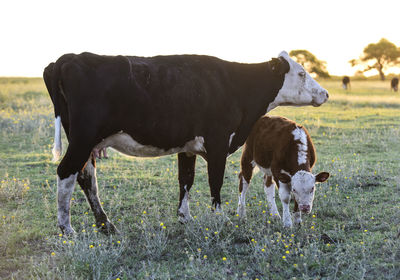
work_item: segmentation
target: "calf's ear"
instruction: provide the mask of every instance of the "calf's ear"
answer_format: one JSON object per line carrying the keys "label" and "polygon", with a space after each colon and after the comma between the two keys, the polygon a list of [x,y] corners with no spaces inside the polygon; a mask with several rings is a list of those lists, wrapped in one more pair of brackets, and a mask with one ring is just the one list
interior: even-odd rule
{"label": "calf's ear", "polygon": [[287,184],[291,182],[291,177],[288,175],[283,173],[279,173],[279,174],[277,179],[281,182]]}
{"label": "calf's ear", "polygon": [[329,178],[330,174],[327,172],[320,172],[320,173],[316,175],[316,182],[320,183],[324,182]]}
{"label": "calf's ear", "polygon": [[270,62],[271,69],[273,73],[280,75],[282,75],[288,72],[289,72],[290,68],[289,64],[285,58],[281,57],[277,58],[272,58],[272,60]]}

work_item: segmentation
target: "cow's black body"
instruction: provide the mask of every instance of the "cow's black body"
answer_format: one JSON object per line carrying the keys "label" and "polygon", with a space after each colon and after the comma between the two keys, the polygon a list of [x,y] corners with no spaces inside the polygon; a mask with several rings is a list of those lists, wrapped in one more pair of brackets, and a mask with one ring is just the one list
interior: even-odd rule
{"label": "cow's black body", "polygon": [[[189,141],[199,136],[204,138],[205,153],[201,154],[208,162],[209,182],[214,205],[220,204],[220,189],[222,185],[226,156],[237,150],[245,141],[253,125],[266,111],[269,104],[274,100],[283,84],[285,75],[290,70],[286,60],[282,58],[259,64],[243,64],[224,61],[214,57],[191,55],[161,56],[148,58],[121,56],[101,56],[89,53],[83,53],[79,55],[69,54],[63,56],[45,69],[44,78],[55,108],[55,116],[61,116],[61,120],[69,142],[68,149],[57,170],[59,178],[63,179],[77,172],[81,172],[89,158],[94,146],[110,135],[123,131],[142,145],[148,145],[166,150],[183,146]],[[183,186],[190,188],[193,182],[195,160],[182,152],[179,156],[179,178],[181,189],[181,199]]]}

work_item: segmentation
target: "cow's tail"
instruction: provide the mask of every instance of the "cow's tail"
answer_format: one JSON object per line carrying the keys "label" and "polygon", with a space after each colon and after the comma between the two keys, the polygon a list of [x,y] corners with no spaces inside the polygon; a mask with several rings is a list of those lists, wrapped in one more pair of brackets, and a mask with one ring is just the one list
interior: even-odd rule
{"label": "cow's tail", "polygon": [[62,149],[61,132],[61,117],[59,116],[57,116],[55,120],[55,125],[54,123],[55,129],[54,143],[52,151],[53,157],[52,161],[54,162],[58,161],[62,153]]}
{"label": "cow's tail", "polygon": [[60,59],[55,63],[50,63],[45,69],[43,75],[44,80],[52,101],[54,106],[55,120],[54,126],[55,130],[54,143],[52,151],[53,157],[53,162],[58,161],[62,153],[61,128],[61,106],[60,102],[63,97],[61,94],[60,83],[60,69],[62,64],[62,60]]}

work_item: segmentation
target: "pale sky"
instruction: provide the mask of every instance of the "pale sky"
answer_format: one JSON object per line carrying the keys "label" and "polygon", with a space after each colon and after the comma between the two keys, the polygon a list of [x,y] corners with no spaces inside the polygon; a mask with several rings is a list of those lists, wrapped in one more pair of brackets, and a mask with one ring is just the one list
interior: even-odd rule
{"label": "pale sky", "polygon": [[71,0],[67,1],[47,0],[0,0],[0,76],[42,76],[43,68],[63,54],[88,51],[100,54],[121,54],[143,56],[150,56],[162,54],[204,54],[216,56],[226,60],[252,63],[266,61],[276,56],[283,50],[306,49],[316,55],[318,59],[326,61],[330,74],[339,75],[352,75],[354,71],[350,68],[348,61],[361,55],[364,48],[370,43],[376,43],[383,37],[400,47],[400,1],[377,0],[369,1],[341,1],[306,0],[280,1],[190,0],[142,0],[138,1],[108,0]]}

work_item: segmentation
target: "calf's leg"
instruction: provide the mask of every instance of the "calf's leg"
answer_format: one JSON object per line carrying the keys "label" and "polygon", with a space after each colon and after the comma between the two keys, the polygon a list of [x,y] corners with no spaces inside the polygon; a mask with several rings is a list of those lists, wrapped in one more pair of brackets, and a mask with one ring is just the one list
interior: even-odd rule
{"label": "calf's leg", "polygon": [[264,175],[264,189],[267,199],[268,202],[270,215],[271,215],[273,219],[278,219],[280,220],[281,218],[278,211],[275,200],[275,185],[272,179],[272,176]]}
{"label": "calf's leg", "polygon": [[251,162],[252,162],[253,158],[251,148],[250,150],[246,144],[243,149],[243,150],[241,158],[241,170],[239,176],[239,195],[237,213],[240,219],[246,217],[246,193],[247,193],[252,176],[253,170],[254,168]]}
{"label": "calf's leg", "polygon": [[241,171],[239,175],[239,195],[237,213],[240,219],[246,217],[246,194],[248,190],[250,183],[252,177],[253,167],[250,161],[246,159],[245,152],[244,150],[242,157],[241,164]]}
{"label": "calf's leg", "polygon": [[290,212],[289,208],[290,198],[290,186],[287,184],[283,183],[279,181],[279,196],[281,200],[282,204],[283,212],[283,219],[282,217],[283,225],[286,227],[292,227],[292,221]]}
{"label": "calf's leg", "polygon": [[237,213],[239,216],[239,218],[243,218],[246,217],[246,194],[249,187],[250,181],[250,179],[246,180],[246,176],[241,172],[239,176],[239,195],[238,204]]}
{"label": "calf's leg", "polygon": [[297,224],[301,224],[302,220],[301,215],[301,211],[299,209],[297,201],[295,199],[294,204],[294,215],[293,213],[294,219],[294,223]]}
{"label": "calf's leg", "polygon": [[117,231],[115,227],[109,220],[101,205],[100,200],[98,196],[98,186],[96,174],[95,159],[91,157],[86,164],[85,168],[79,172],[79,174],[77,178],[78,182],[81,187],[94,214],[96,222],[96,226],[105,234],[115,233]]}
{"label": "calf's leg", "polygon": [[193,184],[195,173],[195,169],[196,155],[188,155],[185,153],[178,153],[178,174],[180,190],[179,203],[178,209],[177,214],[178,212],[178,218],[181,223],[185,223],[193,219],[190,214],[189,201],[189,192]]}

